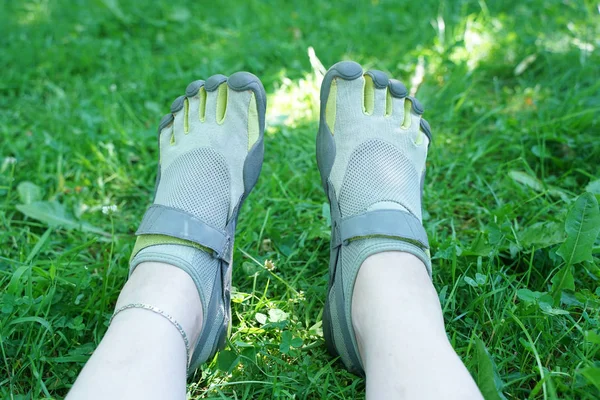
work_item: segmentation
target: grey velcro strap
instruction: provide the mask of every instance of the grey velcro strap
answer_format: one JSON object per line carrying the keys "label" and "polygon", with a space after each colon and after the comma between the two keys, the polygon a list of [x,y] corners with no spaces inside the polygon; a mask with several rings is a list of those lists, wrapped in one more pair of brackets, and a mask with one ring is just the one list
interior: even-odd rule
{"label": "grey velcro strap", "polygon": [[207,224],[189,213],[170,207],[155,204],[149,207],[144,216],[136,235],[156,234],[169,236],[189,241],[210,249],[214,251],[214,256],[229,263],[232,242],[230,236],[226,231],[215,228]]}
{"label": "grey velcro strap", "polygon": [[342,218],[338,226],[334,226],[334,238],[333,243],[335,247],[345,244],[351,239],[372,236],[387,236],[416,242],[425,248],[429,248],[428,238],[426,232],[418,218],[411,214],[400,210],[377,210],[367,212],[346,218]]}

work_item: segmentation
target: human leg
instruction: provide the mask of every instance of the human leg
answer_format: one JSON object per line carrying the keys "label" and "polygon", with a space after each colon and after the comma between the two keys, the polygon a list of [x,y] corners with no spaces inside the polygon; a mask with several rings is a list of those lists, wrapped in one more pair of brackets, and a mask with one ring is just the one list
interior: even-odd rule
{"label": "human leg", "polygon": [[[416,342],[411,352],[403,352],[411,343],[393,343],[394,340],[416,340],[418,335],[429,340],[441,365],[452,366],[457,360],[446,339],[436,294],[430,281],[431,267],[427,234],[422,225],[421,201],[427,152],[431,137],[429,124],[422,118],[423,106],[415,98],[408,96],[408,90],[401,82],[389,79],[383,72],[373,70],[364,73],[361,66],[352,62],[341,62],[332,67],[325,76],[321,92],[321,122],[317,139],[317,159],[324,187],[331,206],[332,228],[330,271],[330,286],[324,314],[324,331],[329,350],[339,356],[349,370],[361,375],[366,373],[369,394],[378,387],[386,389],[388,398],[404,398],[408,392],[419,398],[427,398],[417,388],[427,379],[422,368],[418,368],[414,350],[420,347],[425,361],[433,354],[424,342]],[[465,380],[460,386],[477,390],[468,374],[460,373]],[[405,369],[417,374],[420,379],[398,379]],[[410,302],[398,302],[415,291],[421,294]],[[402,318],[413,318],[411,326],[404,325]],[[383,392],[377,390],[375,398],[383,398]],[[416,310],[423,312],[420,318],[414,318]]]}
{"label": "human leg", "polygon": [[[113,320],[105,337],[73,387],[70,398],[88,398],[88,393],[104,393],[110,389],[110,398],[176,398],[185,393],[185,372],[192,372],[224,346],[230,318],[231,267],[235,229],[240,207],[257,181],[262,165],[266,96],[261,83],[255,76],[246,72],[238,72],[229,77],[215,75],[204,81],[191,82],[184,95],[172,102],[171,113],[163,117],[159,126],[160,161],[154,202],[147,211],[137,232],[138,237],[130,262],[130,279],[120,295]],[[142,381],[145,388],[136,388]]]}
{"label": "human leg", "polygon": [[[186,394],[186,347],[181,334],[175,325],[163,315],[145,309],[133,308],[117,313],[98,347],[78,377],[68,396],[68,399],[170,399],[184,399]],[[196,286],[188,274],[176,267],[166,264],[149,262],[140,265],[133,273],[123,289],[117,302],[116,309],[131,304],[139,303],[152,305],[158,310],[169,310],[167,314],[180,324],[190,342],[195,342],[202,328],[202,309]]]}
{"label": "human leg", "polygon": [[424,265],[418,258],[409,253],[397,252],[385,252],[369,256],[362,265],[357,277],[352,300],[352,320],[367,380],[367,399],[481,399],[481,395],[471,376],[449,343],[437,294]]}

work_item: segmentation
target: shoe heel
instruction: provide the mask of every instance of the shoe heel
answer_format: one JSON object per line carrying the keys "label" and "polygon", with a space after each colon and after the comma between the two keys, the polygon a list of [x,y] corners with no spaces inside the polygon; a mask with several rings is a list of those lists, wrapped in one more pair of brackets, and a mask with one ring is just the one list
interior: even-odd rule
{"label": "shoe heel", "polygon": [[336,357],[338,356],[333,340],[332,328],[330,321],[329,302],[326,302],[322,319],[323,332],[328,352],[331,356]]}

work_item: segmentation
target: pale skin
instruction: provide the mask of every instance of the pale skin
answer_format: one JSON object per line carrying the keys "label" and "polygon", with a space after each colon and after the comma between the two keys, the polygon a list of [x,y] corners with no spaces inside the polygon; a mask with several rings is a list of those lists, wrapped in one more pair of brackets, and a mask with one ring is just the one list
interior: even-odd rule
{"label": "pale skin", "polygon": [[[169,320],[151,311],[143,309],[128,309],[115,316],[106,334],[80,374],[66,399],[144,399],[148,400],[161,399],[186,399],[186,348],[181,334]],[[129,303],[145,303],[159,308],[173,317],[184,329],[191,344],[195,343],[201,331],[203,322],[201,302],[194,282],[186,272],[171,265],[155,262],[147,262],[139,265],[124,286],[117,302],[116,309]]]}
{"label": "pale skin", "polygon": [[[423,263],[410,253],[386,252],[373,255],[365,260],[358,274],[353,294],[352,316],[366,375],[366,399],[372,399],[483,399],[478,388],[451,346],[446,334],[439,300]],[[160,315],[144,309],[131,309],[122,312],[114,318],[105,336],[77,379],[67,398],[71,400],[84,399],[186,399],[186,350],[182,336],[172,323]],[[173,316],[184,328],[192,344],[199,335],[203,324],[200,299],[192,279],[183,271],[171,265],[160,263],[141,263],[123,289],[116,307],[132,302],[141,302],[154,305]]]}
{"label": "pale skin", "polygon": [[367,258],[359,270],[353,294],[352,307],[353,324],[366,374],[367,399],[435,399],[458,400],[483,399],[472,378],[450,344],[445,331],[441,307],[434,287],[423,263],[412,254],[399,252],[383,252]]}

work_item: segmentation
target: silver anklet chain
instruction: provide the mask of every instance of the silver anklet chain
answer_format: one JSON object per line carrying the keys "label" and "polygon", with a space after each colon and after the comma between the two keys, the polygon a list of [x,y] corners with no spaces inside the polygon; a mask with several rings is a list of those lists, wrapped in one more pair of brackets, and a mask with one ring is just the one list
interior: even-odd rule
{"label": "silver anklet chain", "polygon": [[121,312],[126,310],[135,308],[148,310],[153,312],[165,318],[174,325],[181,335],[184,341],[186,350],[186,364],[189,364],[190,358],[190,347],[188,337],[180,323],[176,321],[173,317],[162,310],[154,306],[142,303],[131,303],[116,309],[111,318],[109,322],[110,324],[115,316]]}

